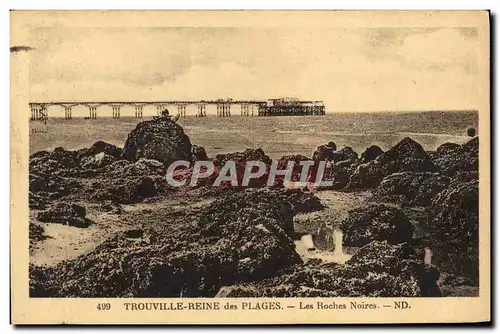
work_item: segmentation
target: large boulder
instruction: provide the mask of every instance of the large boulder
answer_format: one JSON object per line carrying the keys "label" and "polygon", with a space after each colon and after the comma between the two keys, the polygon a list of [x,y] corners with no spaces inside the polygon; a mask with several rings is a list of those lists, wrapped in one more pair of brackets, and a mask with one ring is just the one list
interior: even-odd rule
{"label": "large boulder", "polygon": [[[208,178],[200,181],[201,184],[206,185],[212,185],[213,183],[219,175],[221,169],[228,161],[232,161],[235,163],[238,185],[242,184],[243,179],[246,169],[246,163],[250,161],[260,161],[264,163],[266,167],[266,172],[261,177],[252,179],[250,181],[248,187],[261,187],[267,185],[269,169],[272,162],[271,158],[267,155],[264,152],[261,148],[256,149],[247,149],[242,152],[235,152],[217,155],[212,159],[215,169],[214,173]],[[230,181],[223,181],[220,188],[228,188],[232,187]],[[256,172],[257,167],[254,167],[252,172]]]}
{"label": "large boulder", "polygon": [[332,159],[334,162],[345,161],[349,161],[353,162],[357,160],[358,158],[358,154],[349,146],[345,146],[340,150],[332,154]]}
{"label": "large boulder", "polygon": [[379,146],[375,145],[372,145],[364,150],[362,153],[360,157],[362,163],[367,163],[374,160],[383,153],[383,151]]}
{"label": "large boulder", "polygon": [[287,189],[279,196],[282,196],[284,201],[286,201],[290,206],[293,214],[303,213],[307,213],[321,210],[325,208],[321,201],[314,193],[307,190],[297,189]]}
{"label": "large boulder", "polygon": [[382,204],[377,205],[371,205],[365,206],[351,210],[347,218],[341,223],[340,227],[343,233],[343,244],[346,246],[363,246],[373,241],[386,241],[392,244],[397,244],[410,241],[413,237],[414,227],[404,213],[398,208]]}
{"label": "large boulder", "polygon": [[292,171],[291,181],[299,181],[301,177],[303,169],[301,165],[302,160],[303,161],[312,161],[311,159],[303,155],[299,154],[294,154],[290,155],[285,155],[278,159],[277,163],[277,167],[279,170],[283,170],[287,168],[289,161],[293,161],[294,162],[293,173]]}
{"label": "large boulder", "polygon": [[79,150],[79,153],[81,157],[87,157],[94,156],[98,154],[103,153],[112,157],[117,160],[120,159],[123,151],[122,149],[112,144],[107,143],[103,141],[96,141],[89,149],[85,149]]}
{"label": "large boulder", "polygon": [[451,182],[449,187],[438,194],[433,200],[430,210],[430,220],[429,224],[432,230],[431,237],[435,246],[433,250],[434,255],[433,260],[442,270],[448,273],[467,277],[475,283],[479,282],[479,226],[479,179],[473,179],[465,183],[461,179],[456,179]]}
{"label": "large boulder", "polygon": [[330,177],[333,181],[333,189],[339,189],[344,188],[348,183],[350,179],[352,174],[356,171],[360,164],[357,160],[351,161],[353,160],[342,160],[344,161],[339,161],[333,164],[330,171]]}
{"label": "large boulder", "polygon": [[333,161],[333,155],[336,150],[336,146],[332,141],[331,143],[333,144],[320,145],[316,148],[312,155],[311,159],[316,162],[323,161]]}
{"label": "large boulder", "polygon": [[105,201],[110,201],[121,204],[131,204],[138,203],[161,194],[167,194],[170,189],[164,176],[128,176],[130,177],[113,178],[97,180],[91,184],[89,188],[85,189],[85,192],[90,201],[98,202]]}
{"label": "large boulder", "polygon": [[192,161],[192,146],[189,138],[184,132],[183,127],[167,118],[158,118],[152,120],[140,122],[135,129],[130,132],[125,143],[123,150],[123,157],[128,160],[134,162],[142,158],[153,159],[161,162],[166,166],[177,160],[181,160]]}
{"label": "large boulder", "polygon": [[208,160],[208,156],[206,151],[204,147],[197,145],[192,145],[192,156],[194,161],[206,161]]}
{"label": "large boulder", "polygon": [[62,202],[64,203],[59,203],[46,211],[38,212],[37,219],[42,222],[49,223],[53,223],[72,226],[83,228],[89,227],[92,223],[91,220],[86,218],[86,211],[85,207],[75,204],[69,204]]}
{"label": "large boulder", "polygon": [[390,149],[382,154],[374,160],[365,164],[360,165],[352,175],[347,186],[350,189],[367,189],[376,188],[386,176],[396,173],[403,172],[438,172],[439,168],[435,166],[428,153],[424,150],[420,144],[410,138],[406,137]]}
{"label": "large boulder", "polygon": [[440,192],[447,187],[450,181],[448,177],[443,176],[438,173],[404,172],[389,175],[384,178],[373,194],[375,199],[382,201],[387,201],[404,205],[427,206],[431,204],[433,198]]}
{"label": "large boulder", "polygon": [[310,260],[305,264],[300,264],[285,270],[276,277],[246,284],[223,287],[215,297],[343,297],[418,297],[441,296],[440,291],[436,283],[440,275],[436,267],[424,265],[422,253],[406,243],[396,245],[392,245],[385,242],[372,242],[359,250],[346,264],[322,263],[318,260]]}
{"label": "large boulder", "polygon": [[440,168],[443,173],[449,176],[452,176],[459,172],[474,171],[478,171],[479,167],[479,140],[477,136],[463,145],[459,145],[450,143],[446,143],[440,146],[432,158],[433,162]]}
{"label": "large boulder", "polygon": [[78,152],[79,151],[68,151],[61,147],[56,147],[54,151],[50,153],[49,159],[54,160],[61,164],[66,168],[74,168],[78,166],[80,162],[80,156]]}
{"label": "large boulder", "polygon": [[61,198],[72,194],[80,190],[82,187],[80,183],[74,180],[65,178],[52,174],[42,174],[34,172],[30,172],[29,179],[29,205],[30,209],[45,209],[46,205],[52,200]]}

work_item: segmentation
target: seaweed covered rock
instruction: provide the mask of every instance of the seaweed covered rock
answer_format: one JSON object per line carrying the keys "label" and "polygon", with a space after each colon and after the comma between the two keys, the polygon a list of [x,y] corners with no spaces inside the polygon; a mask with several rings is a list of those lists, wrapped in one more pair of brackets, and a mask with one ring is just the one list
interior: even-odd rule
{"label": "seaweed covered rock", "polygon": [[45,210],[47,205],[48,205],[49,200],[47,196],[44,196],[30,191],[29,194],[29,208],[32,209]]}
{"label": "seaweed covered rock", "polygon": [[350,179],[352,174],[356,171],[360,164],[357,161],[346,160],[337,162],[332,165],[330,173],[330,177],[333,181],[333,188],[336,189],[344,188],[348,183]]}
{"label": "seaweed covered rock", "polygon": [[[154,230],[126,231],[107,240],[93,251],[73,260],[64,261],[54,267],[42,268],[33,266],[30,270],[30,297],[53,296],[68,297],[213,297],[223,285],[240,284],[264,279],[275,275],[276,271],[301,263],[291,236],[293,232],[292,210],[282,189],[248,189],[240,192],[224,194],[201,213],[199,221],[191,223],[192,217],[186,217],[178,230],[165,232],[161,229]],[[64,279],[64,286],[58,283]]]}
{"label": "seaweed covered rock", "polygon": [[30,157],[29,164],[29,168],[30,174],[35,173],[44,175],[53,174],[62,169],[66,168],[64,164],[54,159],[50,159],[50,153],[45,151],[41,151],[34,154]]}
{"label": "seaweed covered rock", "polygon": [[61,147],[56,148],[53,152],[40,151],[34,154],[30,157],[30,174],[41,174],[50,176],[54,175],[66,177],[91,177],[97,175],[92,170],[98,169],[109,165],[115,161],[121,159],[122,150],[114,145],[106,143],[102,141],[98,141],[89,148],[85,148],[75,151],[68,151]]}
{"label": "seaweed covered rock", "polygon": [[331,143],[324,145],[319,145],[315,150],[312,155],[311,159],[316,162],[323,161],[333,161],[333,157],[334,153],[336,150],[336,146],[332,141]]}
{"label": "seaweed covered rock", "polygon": [[320,199],[313,193],[307,190],[297,189],[288,189],[283,191],[282,195],[287,203],[290,204],[293,214],[304,213],[312,212],[321,210],[325,208]]}
{"label": "seaweed covered rock", "polygon": [[358,153],[353,150],[350,146],[345,146],[340,150],[332,154],[332,159],[334,162],[345,161],[349,161],[353,162],[357,160],[358,158]]}
{"label": "seaweed covered rock", "polygon": [[56,175],[46,174],[30,173],[29,178],[29,189],[33,196],[38,196],[38,198],[51,199],[55,199],[63,197],[68,195],[81,188],[81,184],[74,180],[61,177]]}
{"label": "seaweed covered rock", "polygon": [[447,142],[439,146],[436,151],[437,154],[445,154],[449,152],[452,152],[461,148],[461,145],[459,144]]}
{"label": "seaweed covered rock", "polygon": [[403,172],[438,172],[439,170],[432,161],[428,153],[424,150],[420,144],[410,138],[406,137],[390,149],[382,154],[374,160],[368,163],[360,165],[352,175],[347,186],[350,189],[367,189],[376,188],[386,176],[396,173]]}
{"label": "seaweed covered rock", "polygon": [[479,140],[477,136],[461,146],[456,144],[446,143],[440,146],[437,151],[433,156],[433,161],[445,175],[452,176],[459,172],[474,171],[478,171],[479,165]]}
{"label": "seaweed covered rock", "polygon": [[80,156],[78,152],[76,151],[68,151],[61,147],[56,147],[53,152],[51,152],[48,158],[51,160],[55,160],[66,168],[74,168],[78,166],[80,162]]}
{"label": "seaweed covered rock", "polygon": [[256,149],[247,149],[242,152],[235,152],[224,154],[217,154],[213,160],[214,165],[219,166],[223,166],[226,162],[231,161],[235,161],[236,165],[240,165],[240,164],[244,165],[248,161],[263,161],[266,165],[270,165],[272,161],[269,156],[265,154],[261,148]]}
{"label": "seaweed covered rock", "polygon": [[450,181],[449,178],[436,173],[404,172],[392,174],[384,178],[380,185],[376,189],[373,194],[375,199],[382,201],[387,201],[404,205],[427,206],[431,204],[433,198],[440,192],[447,187]]}
{"label": "seaweed covered rock", "polygon": [[46,237],[44,229],[42,225],[33,222],[29,222],[29,233],[30,249],[38,242],[44,240]]}
{"label": "seaweed covered rock", "polygon": [[117,178],[140,177],[155,176],[165,176],[166,170],[165,166],[160,162],[156,160],[150,159],[140,159],[137,161],[132,163],[126,160],[120,160],[116,161],[110,165],[103,169],[102,174],[104,177]]}
{"label": "seaweed covered rock", "polygon": [[[293,224],[293,214],[300,210],[311,210],[311,205],[303,204],[312,201],[311,197],[300,191],[286,191],[279,189],[265,189],[248,189],[225,196],[213,203],[202,216],[198,224],[200,233],[206,237],[213,237],[226,239],[233,249],[231,252],[236,252],[239,259],[234,276],[236,281],[250,281],[269,276],[271,272],[302,262],[295,250]],[[220,253],[222,259],[228,256]],[[308,198],[305,202],[304,197]]]}
{"label": "seaweed covered rock", "polygon": [[54,175],[41,174],[35,173],[30,173],[29,182],[29,187],[30,191],[37,193],[38,192],[44,192],[51,193],[53,198],[59,198],[68,194],[71,193],[72,189],[80,187],[77,181],[65,179],[65,178]]}
{"label": "seaweed covered rock", "polygon": [[208,160],[208,156],[204,147],[197,145],[192,145],[192,153],[193,161],[204,161]]}
{"label": "seaweed covered rock", "polygon": [[478,282],[479,268],[479,234],[478,230],[479,216],[479,181],[474,179],[467,182],[455,181],[449,187],[438,194],[433,200],[430,210],[430,225],[432,230],[431,237],[435,246],[433,249],[435,262],[442,270],[448,273],[464,276],[476,283]]}
{"label": "seaweed covered rock", "polygon": [[102,211],[114,214],[119,214],[123,212],[123,207],[118,202],[112,201],[103,201],[100,206],[100,208]]}
{"label": "seaweed covered rock", "polygon": [[174,122],[168,118],[159,118],[141,122],[130,132],[125,143],[123,150],[123,157],[128,160],[134,162],[142,158],[153,159],[161,162],[166,166],[177,160],[181,160],[192,161],[192,146],[189,137],[185,134],[183,129],[178,123]]}
{"label": "seaweed covered rock", "polygon": [[441,296],[440,291],[436,283],[440,273],[434,266],[426,266],[423,262],[421,252],[415,249],[406,243],[395,245],[375,241],[361,248],[346,264],[322,263],[318,260],[310,260],[305,264],[300,264],[282,271],[280,275],[273,278],[251,283],[221,288],[216,297],[418,297]]}
{"label": "seaweed covered rock", "polygon": [[83,158],[83,157],[87,157],[94,156],[103,152],[105,155],[112,156],[115,160],[119,160],[121,158],[123,150],[115,145],[107,143],[103,141],[96,141],[90,148],[86,149],[82,149],[78,151],[79,155]]}
{"label": "seaweed covered rock", "polygon": [[46,211],[38,212],[37,219],[42,222],[49,223],[53,223],[85,228],[89,227],[92,223],[91,220],[86,218],[86,208],[76,204],[59,203]]}
{"label": "seaweed covered rock", "polygon": [[[206,179],[205,183],[212,185],[219,175],[222,167],[229,161],[233,161],[235,164],[238,186],[242,184],[243,179],[246,169],[246,163],[250,161],[259,161],[264,163],[266,167],[266,172],[258,178],[249,179],[248,187],[261,187],[266,185],[268,180],[268,173],[272,161],[268,155],[266,155],[262,149],[258,148],[259,149],[247,149],[242,152],[235,152],[224,154],[217,154],[214,159],[212,159],[215,169],[210,178]],[[225,181],[221,183],[222,188],[231,187],[231,182]],[[256,172],[258,167],[253,167],[251,172]]]}
{"label": "seaweed covered rock", "polygon": [[342,222],[340,227],[343,233],[343,244],[346,246],[363,246],[373,241],[386,241],[392,244],[397,244],[410,241],[413,236],[414,227],[409,220],[401,210],[397,208],[383,204],[371,205],[365,206],[351,210],[347,218]]}
{"label": "seaweed covered rock", "polygon": [[286,155],[281,157],[277,162],[277,169],[279,170],[283,170],[287,168],[289,162],[293,160],[294,164],[293,171],[291,177],[291,181],[295,182],[300,180],[303,169],[303,166],[300,164],[304,161],[312,161],[311,159],[303,155],[299,154],[294,154],[290,155]]}
{"label": "seaweed covered rock", "polygon": [[85,191],[91,201],[102,201],[106,200],[121,204],[131,204],[141,202],[146,199],[162,194],[167,194],[171,188],[169,187],[165,178],[161,176],[129,176],[131,177],[115,178],[111,178],[104,180],[98,180],[92,183],[90,187]]}
{"label": "seaweed covered rock", "polygon": [[362,163],[367,163],[374,160],[379,156],[384,153],[382,149],[378,146],[376,145],[372,145],[364,150],[361,154],[360,158]]}
{"label": "seaweed covered rock", "polygon": [[231,222],[237,221],[241,216],[243,210],[248,211],[249,216],[253,210],[256,213],[270,210],[268,216],[281,223],[280,228],[284,231],[286,235],[293,236],[293,220],[292,203],[288,202],[284,196],[284,191],[277,189],[275,190],[267,188],[261,189],[246,189],[242,191],[228,194],[223,196],[212,204],[202,217],[199,223],[199,227],[202,234],[209,235],[219,235],[224,231],[228,231],[228,227],[232,227]]}

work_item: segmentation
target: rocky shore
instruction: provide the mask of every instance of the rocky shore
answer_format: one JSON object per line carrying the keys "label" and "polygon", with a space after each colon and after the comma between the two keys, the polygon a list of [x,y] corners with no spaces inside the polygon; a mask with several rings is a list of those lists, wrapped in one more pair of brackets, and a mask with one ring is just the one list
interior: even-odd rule
{"label": "rocky shore", "polygon": [[[202,146],[193,144],[180,125],[168,119],[161,118],[139,123],[129,135],[122,148],[100,141],[88,148],[72,151],[63,148],[31,154],[29,165],[30,247],[33,251],[46,241],[44,228],[56,224],[75,230],[98,228],[105,233],[108,220],[124,222],[129,226],[109,234],[91,250],[53,265],[30,264],[30,296],[35,297],[223,297],[349,296],[436,297],[456,294],[456,287],[477,287],[479,272],[478,243],[479,190],[478,167],[479,141],[476,136],[463,145],[447,142],[433,151],[425,151],[419,143],[407,137],[384,153],[378,146],[371,146],[359,154],[349,147],[338,149],[330,144],[322,145],[309,157],[293,154],[282,157],[277,163],[284,168],[289,161],[328,161],[329,165],[325,178],[334,182],[332,187],[309,189],[285,189],[282,178],[267,188],[268,171],[245,187],[224,183],[222,187],[211,187],[221,167],[228,160],[234,161],[238,175],[242,175],[246,161],[260,160],[269,168],[271,160],[261,148],[208,157],[215,165],[215,175],[194,186],[173,187],[166,182],[165,174],[170,163],[180,159],[192,162],[208,158]],[[343,264],[321,259],[304,259],[297,251],[297,243],[307,231],[315,238],[331,235],[336,228],[343,232],[342,244],[353,256]],[[348,196],[369,192],[369,199],[347,211],[342,219],[332,213],[319,194],[328,192]],[[314,229],[296,218],[307,214],[316,216]],[[193,168],[185,168],[174,175],[179,179],[190,177]]]}

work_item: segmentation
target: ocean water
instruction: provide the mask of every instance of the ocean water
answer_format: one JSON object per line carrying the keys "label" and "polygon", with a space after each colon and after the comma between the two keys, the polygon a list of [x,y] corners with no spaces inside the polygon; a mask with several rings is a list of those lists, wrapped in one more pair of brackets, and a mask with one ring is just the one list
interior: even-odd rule
{"label": "ocean water", "polygon": [[[223,118],[214,116],[205,118],[191,117],[181,118],[178,122],[184,129],[192,143],[205,147],[209,155],[245,150],[247,148],[261,148],[272,158],[278,158],[286,154],[303,154],[309,156],[318,145],[333,141],[339,149],[345,146],[350,146],[359,153],[371,145],[377,145],[386,150],[405,137],[410,137],[417,141],[427,150],[434,150],[443,143],[448,142],[462,143],[468,140],[466,132],[468,128],[478,126],[478,111],[438,111],[440,112],[378,113],[334,113],[323,116],[283,117],[247,117],[235,116]],[[122,147],[129,132],[135,128],[136,124],[149,118],[138,119],[129,117],[120,119],[104,118],[89,120],[78,118],[67,120],[56,118],[48,120],[45,133],[31,133],[30,138],[30,153],[61,147],[72,150],[91,146],[95,141],[102,140]]]}

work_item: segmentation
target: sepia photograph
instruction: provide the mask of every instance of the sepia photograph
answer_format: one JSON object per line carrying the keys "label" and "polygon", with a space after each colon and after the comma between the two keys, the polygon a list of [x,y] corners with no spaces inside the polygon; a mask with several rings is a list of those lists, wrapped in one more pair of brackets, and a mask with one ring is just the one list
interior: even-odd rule
{"label": "sepia photograph", "polygon": [[[136,24],[121,25],[119,12],[13,12],[11,25],[33,17],[37,18],[10,47],[11,62],[25,73],[13,78],[13,87],[22,87],[22,99],[12,105],[25,134],[18,141],[13,131],[12,145],[19,145],[19,177],[28,179],[10,191],[23,194],[19,205],[27,211],[16,224],[26,226],[18,246],[28,259],[15,264],[26,277],[17,285],[31,302],[119,298],[119,304],[94,303],[99,311],[119,307],[124,311],[217,311],[225,305],[219,300],[234,300],[237,311],[366,310],[418,312],[411,299],[436,304],[460,297],[489,306],[489,158],[489,35],[488,12],[457,12],[444,15],[406,12],[373,13],[373,23],[360,18],[371,13],[295,12],[220,12],[176,13],[179,24],[159,20],[162,12],[137,17]],[[118,24],[99,24],[108,13]],[[378,297],[399,298],[395,304]]]}

